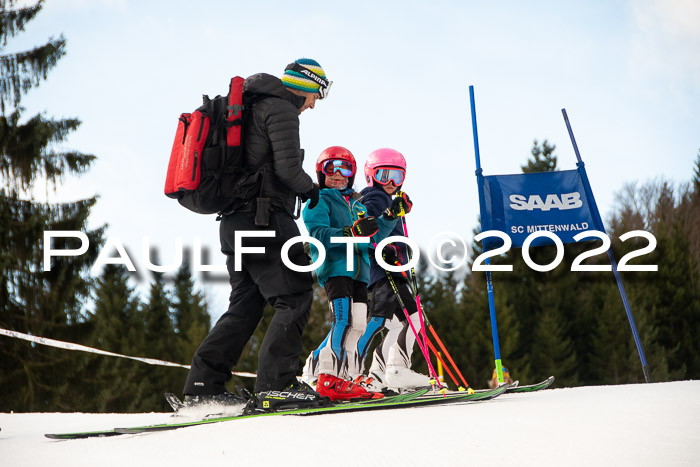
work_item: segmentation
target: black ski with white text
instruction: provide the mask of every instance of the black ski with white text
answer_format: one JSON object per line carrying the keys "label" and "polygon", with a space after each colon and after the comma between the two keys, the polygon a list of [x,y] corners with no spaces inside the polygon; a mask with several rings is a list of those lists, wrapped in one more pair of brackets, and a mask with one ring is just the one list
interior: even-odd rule
{"label": "black ski with white text", "polygon": [[490,400],[503,394],[509,385],[502,385],[494,389],[477,392],[470,394],[466,392],[452,392],[445,394],[439,392],[429,393],[429,389],[424,389],[411,393],[390,397],[384,402],[380,399],[365,402],[336,404],[331,406],[271,412],[261,412],[232,416],[208,418],[201,420],[135,427],[116,428],[109,430],[72,433],[46,434],[45,436],[51,439],[79,439],[95,437],[105,437],[129,434],[171,430],[187,427],[258,417],[286,415],[311,416],[315,415],[344,413],[365,411],[423,407]]}

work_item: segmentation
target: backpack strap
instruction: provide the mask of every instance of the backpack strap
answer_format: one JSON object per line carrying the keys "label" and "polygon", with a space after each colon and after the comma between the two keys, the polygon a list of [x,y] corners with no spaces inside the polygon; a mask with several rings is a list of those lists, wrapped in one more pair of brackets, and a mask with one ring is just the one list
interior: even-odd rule
{"label": "backpack strap", "polygon": [[242,142],[243,112],[245,107],[243,103],[243,88],[244,80],[241,76],[236,76],[231,79],[227,98],[226,117],[226,133],[227,137],[226,144],[229,146],[240,146]]}

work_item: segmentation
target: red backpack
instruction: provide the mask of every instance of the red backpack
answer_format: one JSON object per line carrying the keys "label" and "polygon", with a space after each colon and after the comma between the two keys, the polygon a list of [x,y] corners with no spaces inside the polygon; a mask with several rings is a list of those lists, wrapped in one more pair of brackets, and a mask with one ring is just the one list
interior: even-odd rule
{"label": "red backpack", "polygon": [[192,113],[184,113],[180,116],[168,166],[164,191],[166,196],[177,200],[182,206],[201,214],[221,213],[231,210],[237,202],[243,202],[254,196],[259,187],[258,174],[246,172],[242,164],[242,142],[245,108],[253,104],[251,99],[243,93],[243,78],[237,76],[231,79],[228,96],[218,96],[213,99],[203,96],[204,104]]}

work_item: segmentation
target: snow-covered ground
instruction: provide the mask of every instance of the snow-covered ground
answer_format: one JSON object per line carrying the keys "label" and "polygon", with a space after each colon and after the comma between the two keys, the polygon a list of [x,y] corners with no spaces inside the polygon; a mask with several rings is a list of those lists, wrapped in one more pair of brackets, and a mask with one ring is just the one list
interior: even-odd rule
{"label": "snow-covered ground", "polygon": [[265,466],[269,465],[356,466],[522,466],[700,466],[700,381],[680,382],[545,390],[537,393],[504,395],[494,400],[449,406],[307,417],[285,416],[248,419],[188,428],[167,432],[65,441],[48,440],[43,433],[78,431],[165,422],[169,414],[104,414],[58,413],[0,414],[0,465],[5,467],[28,466]]}

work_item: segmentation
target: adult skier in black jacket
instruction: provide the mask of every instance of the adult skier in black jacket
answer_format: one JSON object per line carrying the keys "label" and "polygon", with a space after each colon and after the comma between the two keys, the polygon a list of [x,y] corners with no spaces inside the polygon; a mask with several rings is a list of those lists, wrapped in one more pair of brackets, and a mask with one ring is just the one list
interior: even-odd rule
{"label": "adult skier in black jacket", "polygon": [[[188,406],[209,403],[234,404],[244,402],[239,396],[226,392],[225,384],[231,377],[231,371],[261,319],[265,305],[269,304],[276,310],[260,347],[255,389],[258,407],[273,410],[279,408],[315,405],[322,403],[320,395],[296,379],[299,357],[302,350],[302,333],[307,322],[312,301],[312,276],[310,272],[296,272],[286,267],[281,261],[281,248],[286,241],[301,234],[294,220],[298,208],[297,197],[313,206],[318,202],[319,188],[302,169],[303,155],[299,139],[299,115],[308,108],[313,109],[317,99],[326,97],[331,84],[320,65],[312,59],[299,59],[287,66],[282,79],[266,74],[255,74],[244,81],[244,96],[251,97],[253,103],[247,111],[243,144],[243,164],[247,171],[261,173],[261,187],[258,195],[222,218],[220,228],[221,251],[227,256],[227,265],[232,289],[228,308],[196,351],[183,392]],[[265,254],[240,253],[240,265],[236,265],[236,231],[274,231],[275,237],[245,237],[237,247],[265,247]],[[301,243],[295,243],[288,253],[289,259],[296,265],[309,264]]]}

